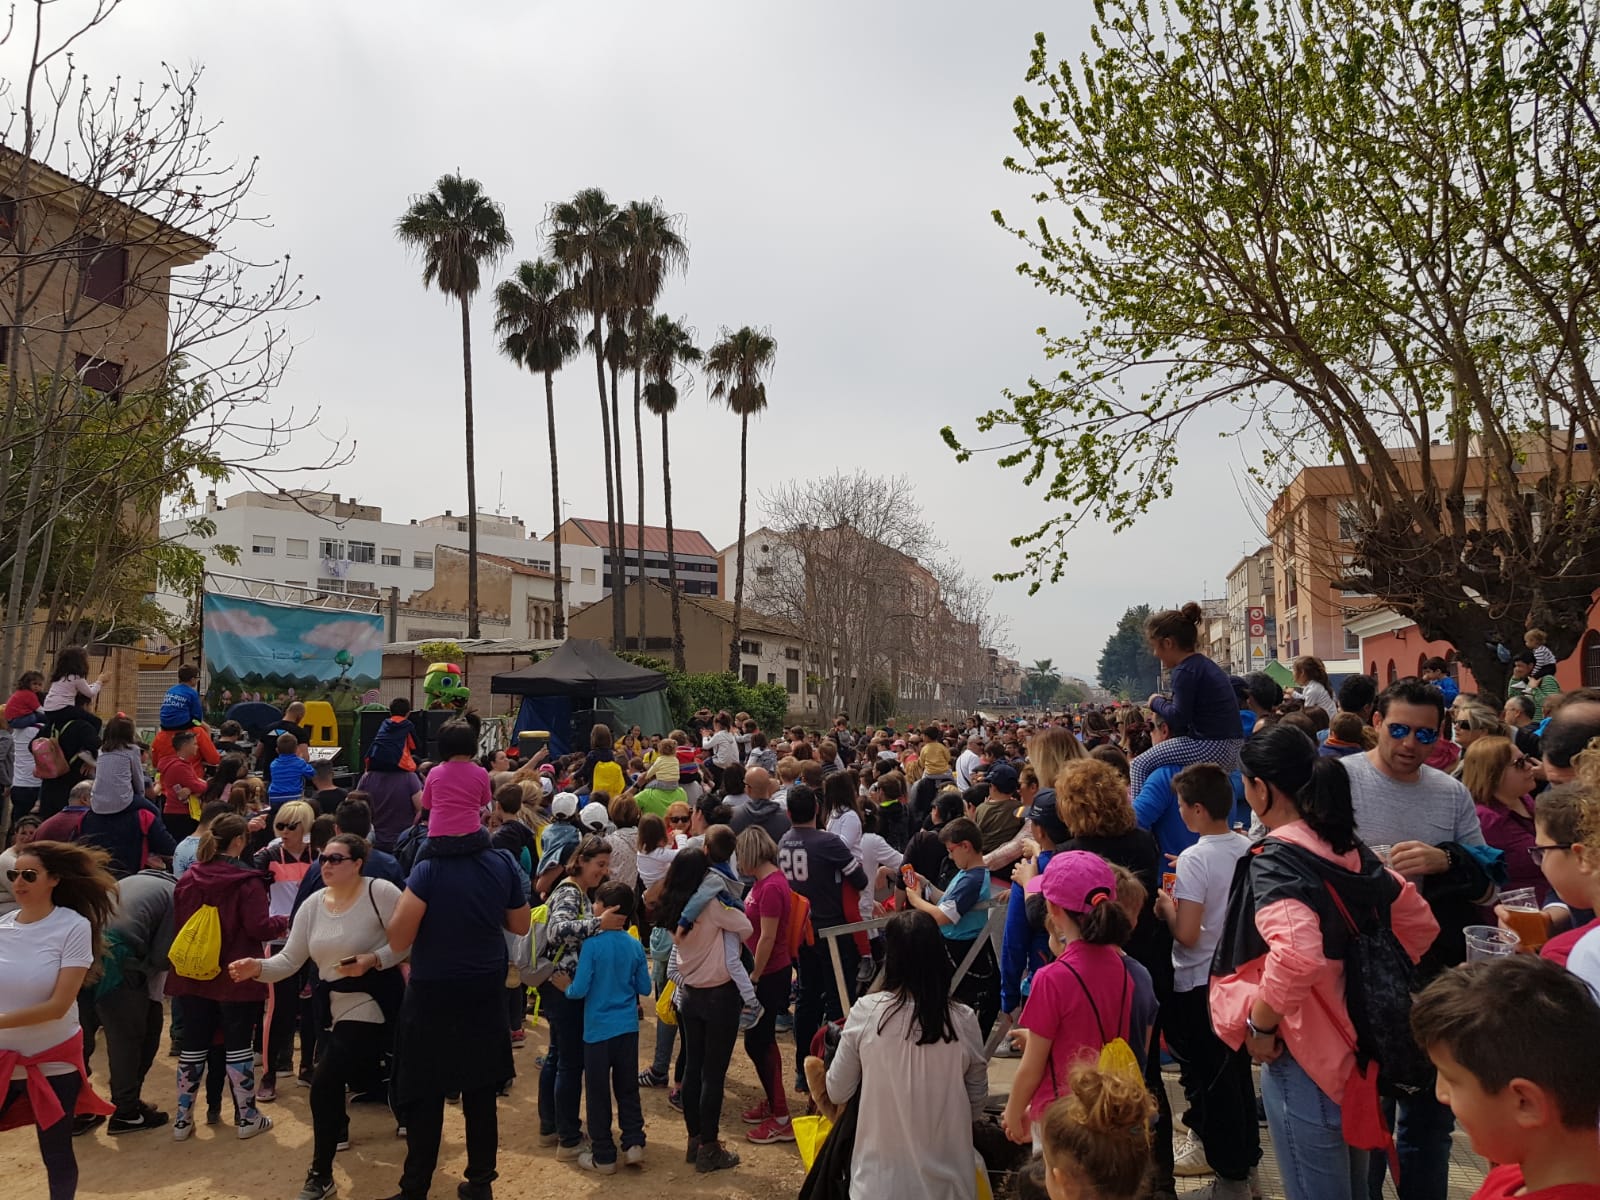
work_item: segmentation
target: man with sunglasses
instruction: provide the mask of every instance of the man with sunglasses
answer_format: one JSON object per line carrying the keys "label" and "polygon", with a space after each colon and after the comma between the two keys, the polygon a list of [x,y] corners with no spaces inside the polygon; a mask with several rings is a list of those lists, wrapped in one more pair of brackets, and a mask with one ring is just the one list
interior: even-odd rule
{"label": "man with sunglasses", "polygon": [[[1379,739],[1375,749],[1339,759],[1350,779],[1358,835],[1368,845],[1389,845],[1389,867],[1414,883],[1429,902],[1442,932],[1419,965],[1419,984],[1465,959],[1463,928],[1478,921],[1478,905],[1493,901],[1495,885],[1470,848],[1486,845],[1471,794],[1459,780],[1425,765],[1443,730],[1447,702],[1438,687],[1413,678],[1392,683],[1378,698],[1372,720]],[[1428,1090],[1398,1104],[1395,1131],[1400,1163],[1399,1200],[1446,1200],[1453,1114]],[[1374,1154],[1368,1183],[1374,1200],[1381,1198],[1386,1158]]]}

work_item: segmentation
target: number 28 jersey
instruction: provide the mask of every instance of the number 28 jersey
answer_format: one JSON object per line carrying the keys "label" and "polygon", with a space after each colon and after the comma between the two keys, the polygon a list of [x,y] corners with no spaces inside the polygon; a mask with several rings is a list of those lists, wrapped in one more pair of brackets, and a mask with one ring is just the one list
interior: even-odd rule
{"label": "number 28 jersey", "polygon": [[836,834],[812,828],[793,828],[781,838],[778,849],[778,860],[780,868],[794,890],[804,895],[810,903],[813,924],[818,930],[847,922],[846,914],[842,884],[847,880],[860,890],[866,887],[865,874],[852,851]]}

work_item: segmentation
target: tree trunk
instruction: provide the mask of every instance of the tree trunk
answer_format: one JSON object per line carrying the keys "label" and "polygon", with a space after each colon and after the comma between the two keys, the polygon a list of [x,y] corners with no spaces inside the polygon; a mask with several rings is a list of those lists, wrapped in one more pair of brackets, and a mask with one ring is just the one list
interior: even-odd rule
{"label": "tree trunk", "polygon": [[670,455],[667,413],[661,413],[664,511],[672,626],[673,667],[680,673],[686,671],[685,646],[682,629],[680,594],[675,568]]}
{"label": "tree trunk", "polygon": [[[616,507],[612,469],[610,419],[607,406],[601,315],[595,312],[593,331],[596,368],[602,422],[604,471],[605,477],[608,535],[607,552],[611,552],[615,542]],[[613,650],[623,649],[623,645],[618,636],[618,629],[614,620]],[[615,584],[609,568],[601,574],[609,587]],[[614,600],[614,604],[620,605],[620,600]],[[617,593],[613,586],[613,597]],[[620,606],[614,610],[620,612]]]}
{"label": "tree trunk", "polygon": [[468,639],[478,639],[481,635],[480,631],[478,577],[478,533],[475,470],[475,458],[469,302],[466,296],[461,296],[463,356],[468,524]]}
{"label": "tree trunk", "polygon": [[643,457],[642,424],[641,371],[635,354],[634,379],[634,425],[638,492],[637,499],[637,577],[639,584],[638,613],[638,651],[643,654],[646,649],[646,608],[644,528],[645,506],[645,473]]}
{"label": "tree trunk", "polygon": [[627,576],[624,551],[626,520],[626,514],[622,467],[621,431],[618,397],[619,369],[615,365],[611,369],[610,417],[612,436],[611,445],[614,458],[614,474],[616,494],[616,516],[612,550],[614,586],[613,597],[613,633],[614,649],[624,649],[627,641],[625,592]]}
{"label": "tree trunk", "polygon": [[740,464],[740,486],[738,536],[736,559],[736,582],[729,657],[729,672],[737,676],[740,672],[742,608],[744,589],[747,494],[747,450],[748,414],[741,415]]}
{"label": "tree trunk", "polygon": [[552,528],[557,531],[553,541],[554,604],[553,631],[555,640],[565,640],[566,634],[565,587],[562,570],[562,545],[559,529],[562,524],[558,457],[556,445],[556,421],[553,392],[553,371],[544,371],[548,436],[550,448],[550,475],[552,490]]}

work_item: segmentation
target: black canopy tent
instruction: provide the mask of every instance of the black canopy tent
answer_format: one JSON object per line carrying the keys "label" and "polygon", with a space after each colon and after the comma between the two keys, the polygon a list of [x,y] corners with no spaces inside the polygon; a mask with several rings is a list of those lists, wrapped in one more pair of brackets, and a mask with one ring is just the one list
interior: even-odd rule
{"label": "black canopy tent", "polygon": [[594,639],[569,639],[543,661],[492,677],[491,692],[524,696],[513,730],[513,739],[524,730],[549,730],[552,753],[558,755],[585,747],[573,745],[575,735],[582,737],[593,724],[601,721],[624,728],[637,723],[646,734],[665,734],[671,727],[664,693],[669,680],[663,673],[621,660]]}

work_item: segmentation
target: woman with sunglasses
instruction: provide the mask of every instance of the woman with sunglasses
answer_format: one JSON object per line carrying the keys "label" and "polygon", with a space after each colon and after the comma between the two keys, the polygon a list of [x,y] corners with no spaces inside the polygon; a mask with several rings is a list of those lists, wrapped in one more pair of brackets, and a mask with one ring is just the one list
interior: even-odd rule
{"label": "woman with sunglasses", "polygon": [[[41,821],[38,817],[30,814],[17,819],[12,832],[12,844],[0,854],[0,873],[13,869],[17,858],[34,838]],[[0,915],[15,911],[18,906],[8,880],[0,874]]]}
{"label": "woman with sunglasses", "polygon": [[320,1039],[310,1095],[314,1140],[311,1168],[297,1200],[321,1200],[335,1193],[332,1169],[335,1152],[349,1145],[349,1123],[345,1104],[346,1086],[369,1077],[384,1051],[403,985],[393,967],[402,957],[389,948],[387,926],[402,892],[386,880],[364,878],[360,872],[369,852],[366,840],[353,834],[335,834],[319,857],[324,886],[297,912],[286,944],[271,958],[243,958],[229,963],[229,975],[237,984],[258,979],[270,984],[296,980],[307,962],[313,963],[328,992],[331,1029]]}
{"label": "woman with sunglasses", "polygon": [[[307,840],[317,813],[310,803],[302,800],[281,804],[272,819],[273,842],[254,856],[255,867],[267,875],[269,882],[269,912],[274,917],[291,918],[297,893],[315,858]],[[301,980],[298,976],[273,981],[263,1054],[263,1069],[256,1099],[267,1103],[277,1099],[276,1075],[292,1071],[294,1062],[294,1036],[299,1012]],[[311,1047],[302,1044],[301,1079],[311,1078]],[[271,953],[283,949],[282,941],[267,947]]]}
{"label": "woman with sunglasses", "polygon": [[[205,1072],[214,1032],[220,1027],[223,1035],[227,1075],[237,1111],[236,1132],[240,1139],[249,1139],[271,1128],[272,1121],[257,1110],[252,1043],[267,989],[258,981],[234,982],[224,970],[210,980],[194,979],[169,971],[165,993],[173,998],[176,1025],[182,1030],[178,1079],[178,1113],[172,1129],[175,1141],[186,1141],[194,1134],[194,1101]],[[270,915],[267,876],[242,859],[249,833],[246,820],[234,812],[218,814],[201,838],[194,865],[178,880],[174,895],[174,929],[179,930],[204,904],[216,907],[221,930],[220,964],[257,954],[263,944],[282,938],[288,927],[287,918]]]}
{"label": "woman with sunglasses", "polygon": [[665,818],[669,844],[672,849],[681,849],[686,843],[690,835],[690,827],[692,823],[692,809],[688,801],[674,801],[667,808]]}
{"label": "woman with sunglasses", "polygon": [[114,1110],[91,1091],[84,1067],[77,997],[103,949],[101,933],[115,906],[117,886],[101,851],[61,842],[36,841],[24,847],[4,874],[18,907],[0,918],[0,1077],[6,1089],[0,1102],[0,1130],[33,1123],[48,1181],[50,1200],[71,1200],[77,1194],[78,1170],[72,1145],[75,1115],[104,1117]]}
{"label": "woman with sunglasses", "polygon": [[1487,735],[1473,742],[1463,758],[1462,780],[1472,795],[1486,844],[1503,852],[1507,870],[1506,889],[1535,887],[1541,905],[1549,899],[1549,884],[1527,851],[1536,844],[1533,795],[1537,760],[1522,753],[1508,737]]}

